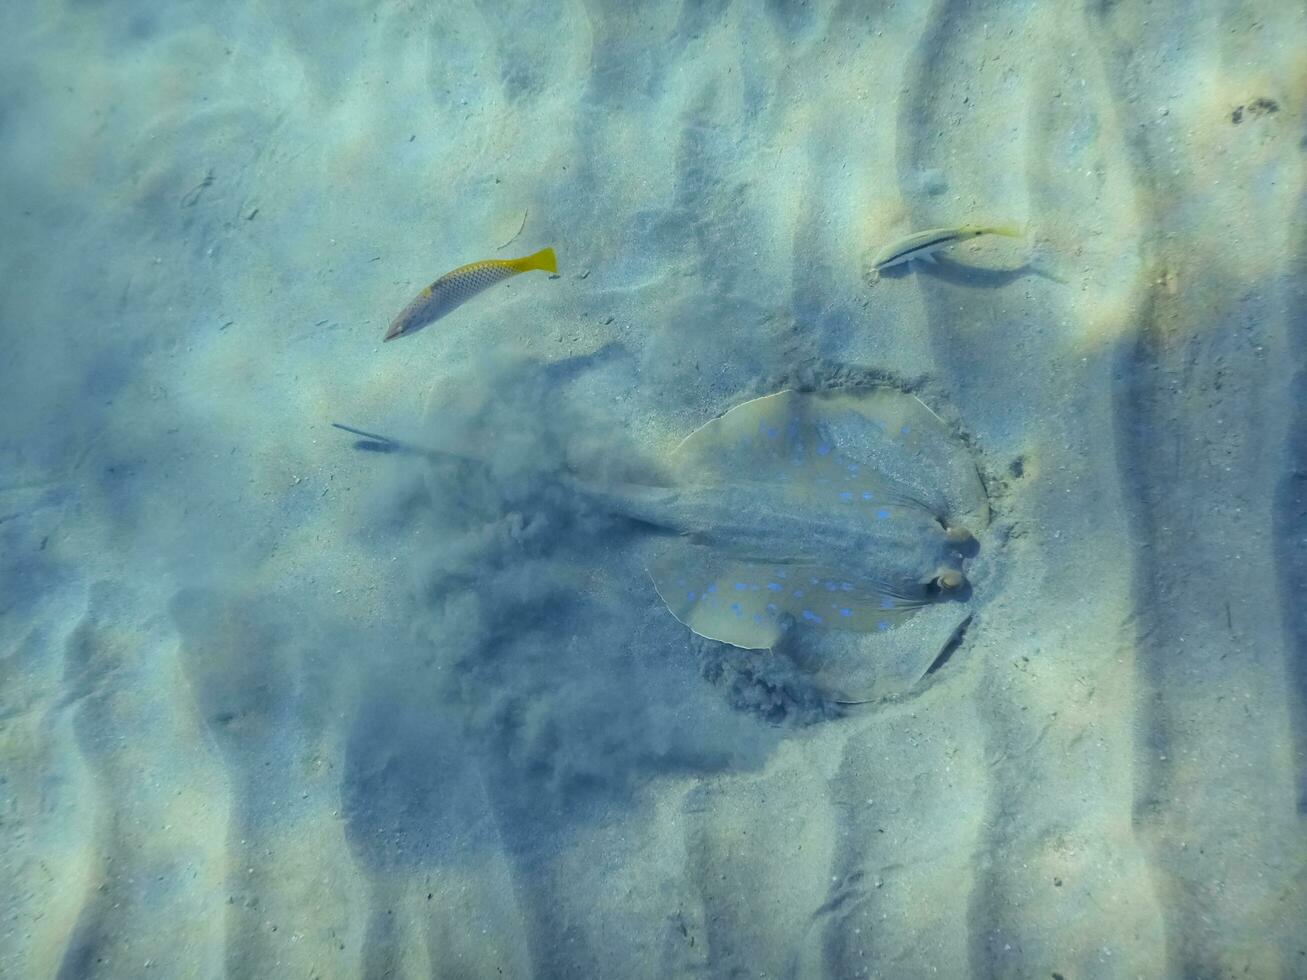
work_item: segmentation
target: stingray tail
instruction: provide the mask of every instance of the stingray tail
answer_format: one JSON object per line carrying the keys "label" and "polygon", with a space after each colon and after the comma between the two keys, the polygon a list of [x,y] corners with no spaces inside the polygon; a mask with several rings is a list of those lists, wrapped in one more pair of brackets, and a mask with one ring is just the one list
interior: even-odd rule
{"label": "stingray tail", "polygon": [[355,448],[373,452],[394,453],[417,456],[436,462],[455,461],[480,464],[483,461],[457,453],[434,449],[403,441],[336,422],[331,422],[333,427],[360,437],[368,442],[356,442]]}

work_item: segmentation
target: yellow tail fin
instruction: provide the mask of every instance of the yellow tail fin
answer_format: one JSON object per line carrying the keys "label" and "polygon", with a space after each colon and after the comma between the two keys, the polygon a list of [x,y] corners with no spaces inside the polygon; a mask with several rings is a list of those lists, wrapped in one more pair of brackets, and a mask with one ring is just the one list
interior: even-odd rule
{"label": "yellow tail fin", "polygon": [[553,274],[557,273],[556,257],[554,251],[551,247],[547,247],[531,255],[509,261],[517,272],[523,272],[535,270],[541,270]]}
{"label": "yellow tail fin", "polygon": [[1000,226],[992,226],[981,229],[986,233],[1008,237],[1024,237],[1024,232],[1020,227],[1008,225],[1002,225]]}

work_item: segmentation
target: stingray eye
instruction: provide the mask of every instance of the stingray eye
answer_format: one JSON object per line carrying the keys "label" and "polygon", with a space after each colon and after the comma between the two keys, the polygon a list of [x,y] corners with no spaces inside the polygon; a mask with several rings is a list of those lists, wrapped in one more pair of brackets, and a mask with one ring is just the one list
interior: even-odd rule
{"label": "stingray eye", "polygon": [[950,526],[941,524],[944,527],[946,540],[950,543],[957,544],[963,544],[973,540],[973,535],[965,527],[959,526]]}
{"label": "stingray eye", "polygon": [[936,581],[939,587],[943,589],[954,589],[958,587],[962,584],[963,580],[962,574],[956,570],[952,569],[945,569],[937,576]]}

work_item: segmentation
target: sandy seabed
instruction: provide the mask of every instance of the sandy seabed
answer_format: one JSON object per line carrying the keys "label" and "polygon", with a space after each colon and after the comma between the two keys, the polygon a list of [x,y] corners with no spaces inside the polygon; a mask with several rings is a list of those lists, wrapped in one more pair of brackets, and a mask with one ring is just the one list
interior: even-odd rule
{"label": "sandy seabed", "polygon": [[[0,977],[914,977],[1307,977],[1307,9],[1297,2],[804,3],[156,4],[113,1],[4,5],[0,36]],[[650,535],[568,495],[563,472],[628,479],[652,469],[695,427],[758,394],[896,384],[933,406],[974,456],[994,512],[972,566],[973,596],[945,657],[935,644],[892,697],[840,706],[812,662],[698,639],[667,613],[642,570]],[[422,285],[454,265],[555,246],[561,275],[517,277],[413,337],[381,345],[387,322]],[[981,239],[876,280],[869,259],[887,242],[922,228],[1003,221],[1024,226],[1024,239]],[[437,461],[331,429],[333,420],[471,457]],[[865,637],[847,651],[872,683],[890,656]]]}

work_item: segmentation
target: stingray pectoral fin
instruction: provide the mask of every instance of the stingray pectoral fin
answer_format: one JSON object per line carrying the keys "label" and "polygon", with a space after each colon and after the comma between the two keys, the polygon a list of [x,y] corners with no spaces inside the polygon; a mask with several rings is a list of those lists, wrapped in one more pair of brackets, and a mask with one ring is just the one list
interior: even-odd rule
{"label": "stingray pectoral fin", "polygon": [[697,635],[745,649],[767,650],[775,646],[783,633],[785,624],[776,619],[764,616],[764,606],[756,598],[720,596],[715,600],[710,596],[703,596],[696,602],[683,603],[680,608],[674,608],[671,602],[667,603],[669,609],[677,619]]}
{"label": "stingray pectoral fin", "polygon": [[[816,614],[823,618],[815,624],[802,610],[796,619],[801,622],[860,633],[876,633],[887,632],[907,620],[927,603],[924,598],[912,598],[906,591],[878,582],[841,580],[834,570],[813,569],[808,575],[810,590],[802,599],[806,610],[816,606]],[[816,585],[811,584],[814,577],[818,580]]]}
{"label": "stingray pectoral fin", "polygon": [[847,576],[837,570],[805,565],[773,565],[718,558],[710,549],[679,542],[669,548],[648,568],[657,592],[674,616],[696,634],[747,649],[769,649],[790,628],[818,628],[881,633],[908,619],[925,601],[911,597],[909,590]]}
{"label": "stingray pectoral fin", "polygon": [[675,618],[698,635],[746,649],[769,649],[774,646],[787,626],[780,609],[764,586],[758,583],[763,571],[743,563],[718,560],[708,549],[679,542],[653,562],[648,571],[658,594]]}
{"label": "stingray pectoral fin", "polygon": [[742,403],[691,433],[673,452],[672,462],[682,481],[703,485],[722,485],[750,481],[776,485],[796,507],[853,506],[874,511],[884,505],[916,508],[935,515],[952,510],[947,495],[929,488],[930,480],[915,488],[901,479],[924,457],[932,461],[945,455],[940,447],[952,448],[953,440],[944,423],[916,398],[896,389],[883,388],[807,393],[788,390]]}

